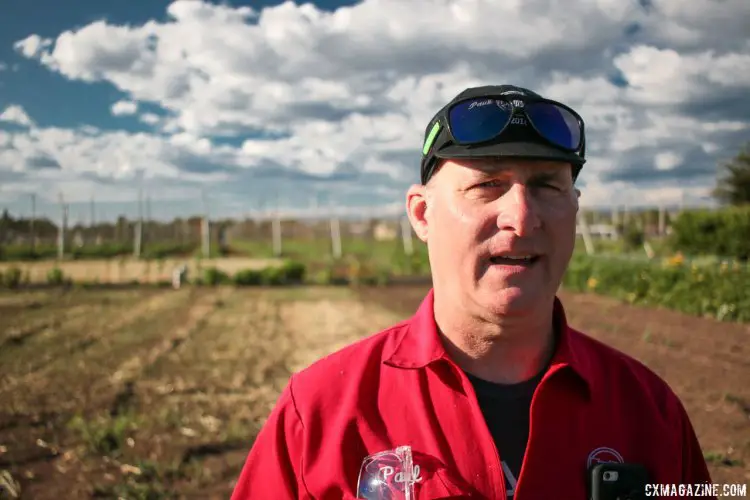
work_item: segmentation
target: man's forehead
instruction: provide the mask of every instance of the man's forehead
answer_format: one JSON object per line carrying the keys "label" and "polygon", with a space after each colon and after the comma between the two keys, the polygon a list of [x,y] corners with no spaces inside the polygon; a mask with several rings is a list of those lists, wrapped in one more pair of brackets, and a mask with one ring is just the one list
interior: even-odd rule
{"label": "man's forehead", "polygon": [[539,160],[531,160],[508,158],[474,158],[472,159],[458,159],[449,161],[467,174],[492,174],[509,173],[515,171],[522,171],[530,175],[544,174],[545,175],[556,174],[559,172],[568,172],[571,166],[567,162]]}

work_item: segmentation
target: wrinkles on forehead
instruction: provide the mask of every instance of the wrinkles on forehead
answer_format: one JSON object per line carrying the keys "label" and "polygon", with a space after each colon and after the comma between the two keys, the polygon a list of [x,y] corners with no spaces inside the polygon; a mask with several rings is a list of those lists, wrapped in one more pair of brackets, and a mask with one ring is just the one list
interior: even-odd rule
{"label": "wrinkles on forehead", "polygon": [[448,160],[443,168],[449,167],[458,178],[471,179],[494,177],[502,177],[518,175],[527,179],[556,179],[562,181],[569,180],[572,184],[571,167],[569,163],[557,161],[529,160],[490,158],[477,158],[473,159]]}

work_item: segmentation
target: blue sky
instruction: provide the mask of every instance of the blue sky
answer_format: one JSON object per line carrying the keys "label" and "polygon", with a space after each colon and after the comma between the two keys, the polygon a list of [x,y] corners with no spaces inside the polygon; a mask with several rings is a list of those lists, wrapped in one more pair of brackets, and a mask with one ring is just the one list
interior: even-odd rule
{"label": "blue sky", "polygon": [[113,219],[120,213],[135,214],[139,186],[151,197],[152,212],[162,218],[196,214],[204,191],[216,216],[237,216],[276,204],[285,211],[308,210],[316,198],[346,213],[399,213],[405,188],[418,179],[419,152],[425,125],[433,113],[464,88],[472,84],[515,83],[570,104],[584,116],[589,131],[590,157],[580,179],[584,206],[708,203],[717,163],[734,155],[750,135],[749,79],[750,51],[743,20],[750,18],[750,2],[697,0],[688,7],[680,0],[637,2],[583,2],[563,8],[550,0],[529,0],[521,7],[483,0],[326,2],[305,5],[273,2],[123,1],[74,1],[62,9],[50,0],[27,2],[12,0],[3,4],[0,20],[0,205],[17,214],[30,214],[30,194],[36,194],[38,212],[57,217],[55,203],[61,193],[71,205],[72,219],[87,219],[90,199],[95,198],[98,216]]}

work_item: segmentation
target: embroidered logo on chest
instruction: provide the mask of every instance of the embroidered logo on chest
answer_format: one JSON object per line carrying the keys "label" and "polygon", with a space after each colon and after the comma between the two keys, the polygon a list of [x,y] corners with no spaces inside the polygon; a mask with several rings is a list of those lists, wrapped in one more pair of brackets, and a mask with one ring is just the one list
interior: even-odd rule
{"label": "embroidered logo on chest", "polygon": [[614,449],[607,447],[600,447],[595,449],[588,455],[587,464],[587,470],[593,465],[603,463],[624,463],[623,457]]}

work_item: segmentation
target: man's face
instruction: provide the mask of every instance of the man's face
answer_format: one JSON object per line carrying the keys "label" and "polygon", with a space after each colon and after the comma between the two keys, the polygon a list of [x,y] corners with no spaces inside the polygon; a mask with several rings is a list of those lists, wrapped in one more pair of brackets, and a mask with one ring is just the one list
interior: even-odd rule
{"label": "man's face", "polygon": [[[569,164],[560,162],[476,159],[447,161],[425,187],[413,187],[409,194],[410,207],[418,207],[420,199],[426,203],[420,221],[419,210],[409,210],[418,233],[428,246],[434,285],[447,291],[447,295],[465,307],[494,315],[503,315],[534,311],[549,306],[549,301],[554,297],[573,252],[579,191],[574,188]],[[532,260],[511,260],[529,255]],[[421,189],[424,197],[412,196]]]}

